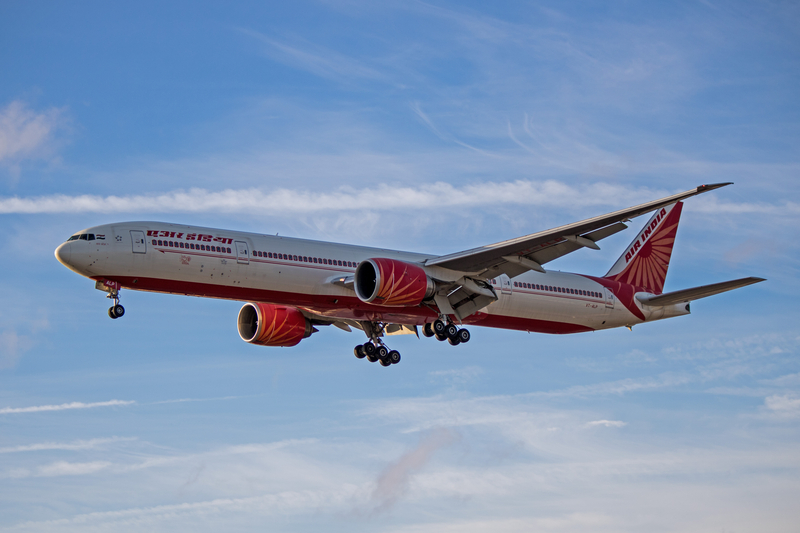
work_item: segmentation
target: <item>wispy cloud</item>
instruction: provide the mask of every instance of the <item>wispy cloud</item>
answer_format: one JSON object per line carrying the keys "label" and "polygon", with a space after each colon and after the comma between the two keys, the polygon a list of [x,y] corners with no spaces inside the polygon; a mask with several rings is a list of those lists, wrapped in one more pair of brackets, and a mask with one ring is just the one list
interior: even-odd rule
{"label": "wispy cloud", "polygon": [[88,403],[80,402],[73,402],[55,405],[43,405],[17,408],[7,407],[0,409],[0,414],[12,414],[23,413],[42,412],[57,411],[77,409],[86,409],[91,408],[113,406],[125,406],[135,404],[135,401],[115,400],[108,400],[110,401]]}
{"label": "wispy cloud", "polygon": [[0,454],[10,453],[55,450],[66,450],[71,451],[95,449],[104,445],[112,443],[134,441],[138,439],[134,437],[116,437],[79,440],[65,443],[51,442],[39,443],[0,448]]}
{"label": "wispy cloud", "polygon": [[17,332],[12,330],[8,330],[0,333],[0,369],[13,368],[17,363],[22,353],[31,347],[32,341],[26,336],[17,334]]}
{"label": "wispy cloud", "polygon": [[595,427],[599,426],[608,427],[623,427],[627,425],[627,423],[622,421],[608,420],[598,420],[594,421],[591,421],[586,424],[587,427]]}
{"label": "wispy cloud", "polygon": [[376,481],[374,490],[371,497],[375,512],[386,511],[394,505],[408,488],[410,477],[421,469],[430,461],[433,454],[438,450],[454,442],[458,435],[453,429],[435,428],[429,433],[423,436],[417,446],[405,453],[381,472]]}
{"label": "wispy cloud", "polygon": [[250,29],[239,29],[242,33],[256,39],[267,46],[263,49],[267,56],[288,66],[302,70],[321,77],[350,85],[355,84],[357,80],[368,80],[386,82],[390,81],[389,77],[378,69],[366,65],[363,61],[321,46],[311,44],[307,42],[291,45]]}
{"label": "wispy cloud", "polygon": [[[325,192],[305,190],[282,189],[266,192],[257,188],[214,191],[199,188],[146,195],[99,196],[95,195],[53,195],[33,197],[12,197],[0,198],[0,214],[115,213],[229,213],[262,215],[266,212],[282,214],[308,214],[330,212],[347,212],[373,205],[375,198],[392,198],[391,202],[380,203],[380,210],[399,211],[511,205],[564,208],[600,206],[619,207],[631,205],[667,195],[672,191],[628,187],[600,182],[577,186],[554,180],[536,181],[519,180],[511,182],[484,182],[460,186],[442,182],[414,187],[405,187],[384,183],[365,190],[346,188]],[[788,203],[782,206],[763,204],[734,204],[711,202],[702,205],[703,212],[743,212],[749,209],[760,209],[765,213],[800,213],[800,204]]]}
{"label": "wispy cloud", "polygon": [[24,102],[17,100],[0,109],[0,163],[12,163],[23,159],[39,157],[45,154],[51,146],[55,133],[64,124],[64,110],[52,108],[42,112],[36,112],[28,108]]}

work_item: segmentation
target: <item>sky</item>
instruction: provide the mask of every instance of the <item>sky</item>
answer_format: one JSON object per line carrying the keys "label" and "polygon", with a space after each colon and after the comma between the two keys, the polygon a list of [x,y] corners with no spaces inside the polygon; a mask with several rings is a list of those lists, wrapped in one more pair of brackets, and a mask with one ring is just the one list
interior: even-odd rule
{"label": "sky", "polygon": [[[800,187],[800,9],[793,1],[582,2],[366,2],[361,1],[64,3],[7,1],[0,3],[0,338],[0,531],[342,531],[421,532],[796,531],[800,516],[800,330],[798,326]],[[351,355],[364,336],[328,327],[292,348],[254,347],[239,340],[234,320],[242,303],[123,291],[126,317],[111,322],[103,293],[56,261],[52,251],[71,234],[89,226],[127,220],[156,220],[439,254],[452,253],[573,222],[709,183],[736,184],[686,201],[665,291],[753,275],[769,281],[693,303],[691,315],[623,329],[560,337],[473,327],[471,343],[455,347],[410,335],[391,339],[404,360],[387,369]],[[647,217],[632,220],[630,229],[548,265],[552,269],[603,276]]]}

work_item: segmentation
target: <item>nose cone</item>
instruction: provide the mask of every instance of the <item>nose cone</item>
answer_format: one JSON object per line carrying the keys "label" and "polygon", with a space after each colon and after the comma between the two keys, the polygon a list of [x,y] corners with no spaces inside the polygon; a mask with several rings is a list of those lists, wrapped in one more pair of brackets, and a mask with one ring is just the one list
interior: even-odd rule
{"label": "nose cone", "polygon": [[65,266],[70,267],[71,249],[71,242],[65,242],[60,245],[55,251],[55,256],[59,262]]}

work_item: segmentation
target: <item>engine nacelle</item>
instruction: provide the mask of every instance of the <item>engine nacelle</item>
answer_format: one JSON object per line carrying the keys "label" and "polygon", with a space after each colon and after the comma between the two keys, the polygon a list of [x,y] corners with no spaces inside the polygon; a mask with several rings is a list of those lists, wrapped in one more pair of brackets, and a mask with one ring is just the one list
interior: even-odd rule
{"label": "engine nacelle", "polygon": [[299,311],[292,307],[260,303],[246,303],[241,309],[238,316],[238,331],[241,338],[248,343],[266,346],[280,346],[287,347],[297,345],[302,339],[311,335],[315,330],[306,317]]}
{"label": "engine nacelle", "polygon": [[382,306],[411,307],[419,305],[423,300],[432,296],[435,290],[435,283],[426,273],[423,268],[417,265],[387,258],[373,258],[361,262],[355,271],[354,288],[357,296],[364,302]]}

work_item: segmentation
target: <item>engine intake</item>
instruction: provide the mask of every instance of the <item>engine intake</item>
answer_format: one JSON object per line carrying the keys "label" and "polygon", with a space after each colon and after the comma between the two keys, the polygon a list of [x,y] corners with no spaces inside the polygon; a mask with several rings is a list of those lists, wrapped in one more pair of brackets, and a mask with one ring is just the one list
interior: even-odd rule
{"label": "engine intake", "polygon": [[239,335],[245,341],[256,345],[289,347],[297,345],[303,338],[307,338],[316,331],[306,317],[300,311],[291,307],[260,303],[246,303],[240,310],[237,323]]}
{"label": "engine intake", "polygon": [[355,271],[354,288],[357,296],[364,302],[382,306],[411,307],[419,305],[423,300],[432,296],[435,290],[435,283],[426,273],[423,268],[417,265],[387,258],[376,258],[362,261]]}

